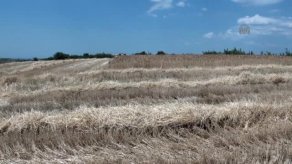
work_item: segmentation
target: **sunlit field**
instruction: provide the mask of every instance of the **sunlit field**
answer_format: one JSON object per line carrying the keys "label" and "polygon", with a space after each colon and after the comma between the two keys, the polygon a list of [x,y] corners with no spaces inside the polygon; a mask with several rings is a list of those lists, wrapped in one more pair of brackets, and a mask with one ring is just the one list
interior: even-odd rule
{"label": "sunlit field", "polygon": [[288,163],[292,161],[292,57],[260,56],[237,56],[215,55],[193,56],[183,55],[181,56],[122,56],[111,59],[85,59],[52,61],[20,62],[0,64],[0,163],[257,163]]}

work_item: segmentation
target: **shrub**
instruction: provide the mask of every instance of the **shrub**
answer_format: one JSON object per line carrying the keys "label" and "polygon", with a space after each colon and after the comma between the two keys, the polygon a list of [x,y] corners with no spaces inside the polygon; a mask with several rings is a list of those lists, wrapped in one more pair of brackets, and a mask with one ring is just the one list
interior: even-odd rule
{"label": "shrub", "polygon": [[103,53],[105,52],[102,53],[97,53],[94,55],[89,55],[89,58],[112,58],[115,56],[109,53]]}
{"label": "shrub", "polygon": [[290,52],[287,48],[285,54],[287,56],[292,56],[292,52]]}
{"label": "shrub", "polygon": [[158,51],[156,55],[165,55],[167,54],[163,51]]}
{"label": "shrub", "polygon": [[85,58],[89,58],[90,56],[90,54],[88,53],[84,53],[83,56]]}
{"label": "shrub", "polygon": [[144,51],[140,52],[134,54],[136,55],[148,55],[148,53]]}
{"label": "shrub", "polygon": [[246,55],[246,52],[241,49],[234,48],[230,50],[228,49],[224,49],[224,54],[233,55]]}
{"label": "shrub", "polygon": [[209,51],[203,51],[203,54],[206,55],[211,55],[224,54],[221,52],[213,51],[207,50]]}
{"label": "shrub", "polygon": [[62,60],[67,59],[71,56],[62,52],[58,52],[54,54],[53,58],[56,60]]}

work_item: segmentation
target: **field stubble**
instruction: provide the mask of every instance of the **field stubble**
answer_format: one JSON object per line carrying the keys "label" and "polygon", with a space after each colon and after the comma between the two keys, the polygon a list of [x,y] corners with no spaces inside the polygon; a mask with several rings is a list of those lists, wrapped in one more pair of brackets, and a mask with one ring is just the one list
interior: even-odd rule
{"label": "field stubble", "polygon": [[41,163],[144,163],[266,163],[270,162],[279,163],[292,162],[292,92],[292,58],[280,57],[226,56],[134,56],[132,57],[119,57],[112,60],[108,59],[103,59],[36,62],[10,63],[0,65],[0,162]]}

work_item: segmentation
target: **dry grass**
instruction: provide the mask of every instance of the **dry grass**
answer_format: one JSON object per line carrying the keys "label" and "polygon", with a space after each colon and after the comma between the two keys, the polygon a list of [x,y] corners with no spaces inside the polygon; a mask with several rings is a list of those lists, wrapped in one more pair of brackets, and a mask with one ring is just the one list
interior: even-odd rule
{"label": "dry grass", "polygon": [[10,85],[19,81],[17,77],[13,76],[11,77],[6,77],[4,80],[2,85]]}
{"label": "dry grass", "polygon": [[[219,105],[201,105],[185,102],[166,103],[162,105],[131,105],[115,107],[90,108],[82,106],[72,112],[60,113],[53,113],[31,112],[16,115],[1,122],[1,143],[0,149],[3,154],[11,158],[23,158],[38,160],[42,160],[42,154],[53,152],[58,153],[53,156],[55,161],[60,160],[57,154],[67,152],[67,157],[79,153],[78,149],[87,149],[92,157],[90,160],[96,160],[101,161],[105,159],[99,154],[108,153],[114,162],[121,160],[136,162],[143,160],[150,162],[195,162],[201,162],[204,160],[213,160],[225,162],[230,160],[237,162],[243,160],[250,161],[267,161],[271,158],[275,158],[280,162],[289,159],[291,154],[290,146],[291,132],[292,125],[291,120],[291,103],[276,104],[276,103],[263,104],[255,102],[244,102],[226,103]],[[151,158],[151,154],[161,149],[166,149],[167,151],[156,154],[156,159]],[[147,150],[153,146],[153,141],[161,144],[154,146],[154,152]],[[277,153],[266,154],[266,156],[262,156],[260,151],[271,152],[276,151]],[[214,152],[214,157],[209,157],[205,154],[211,151]],[[248,154],[255,151],[259,150],[258,154]],[[267,125],[273,125],[268,130]],[[247,155],[244,160],[241,155]],[[124,155],[119,157],[116,153]],[[21,153],[25,153],[25,157],[23,157]],[[168,158],[174,155],[176,158]],[[146,154],[142,152],[145,151],[150,154]],[[129,152],[124,149],[132,150]],[[278,150],[280,146],[282,150]]]}
{"label": "dry grass", "polygon": [[202,67],[206,67],[229,66],[252,65],[256,65],[263,64],[261,65],[272,64],[291,65],[292,61],[292,58],[288,57],[262,56],[258,56],[236,55],[202,55],[204,56],[196,55],[177,55],[173,56],[121,56],[117,58],[109,63],[109,68],[115,69],[138,68],[181,68]]}
{"label": "dry grass", "polygon": [[0,163],[292,163],[292,65],[292,58],[280,57],[226,56],[165,56],[161,57],[136,56],[132,57],[119,57],[112,60],[79,60],[13,63],[0,64]]}

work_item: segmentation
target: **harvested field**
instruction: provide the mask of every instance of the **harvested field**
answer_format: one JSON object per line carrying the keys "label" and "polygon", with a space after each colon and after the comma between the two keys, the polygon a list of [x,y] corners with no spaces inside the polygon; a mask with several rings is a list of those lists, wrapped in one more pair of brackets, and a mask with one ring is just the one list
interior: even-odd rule
{"label": "harvested field", "polygon": [[10,63],[0,64],[0,163],[292,163],[292,58],[265,56],[260,57],[252,56],[221,56],[135,56],[117,57],[113,59],[98,59]]}
{"label": "harvested field", "polygon": [[116,69],[139,68],[179,68],[202,67],[208,67],[229,66],[252,65],[261,65],[274,64],[287,65],[291,65],[292,58],[285,56],[259,56],[237,55],[206,55],[202,56],[198,55],[185,55],[182,57],[178,55],[168,56],[158,56],[139,55],[135,56],[121,56],[114,60],[109,63],[109,68]]}

